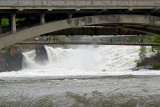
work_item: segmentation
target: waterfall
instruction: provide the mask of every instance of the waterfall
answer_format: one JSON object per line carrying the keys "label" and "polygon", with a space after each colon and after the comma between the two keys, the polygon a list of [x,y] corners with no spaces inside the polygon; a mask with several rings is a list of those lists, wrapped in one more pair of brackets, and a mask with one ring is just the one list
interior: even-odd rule
{"label": "waterfall", "polygon": [[53,48],[49,46],[45,46],[45,47],[47,51],[49,61],[48,64],[41,66],[36,64],[34,60],[35,53],[34,51],[28,52],[23,54],[25,58],[24,62],[27,64],[26,68],[36,68],[40,69],[41,68],[46,71],[47,70],[51,71],[54,73],[55,70],[59,70],[59,71],[63,70],[65,71],[66,70],[70,72],[74,70],[76,70],[77,73],[80,69],[80,71],[89,72],[99,72],[103,71],[103,72],[126,71],[135,66],[135,61],[138,60],[139,48],[140,47],[121,46],[101,46],[97,48],[92,47],[94,46],[89,46],[77,48],[75,49],[71,48],[69,49],[57,48]]}
{"label": "waterfall", "polygon": [[36,61],[35,63],[34,59],[36,55],[35,50],[33,50],[29,52],[22,53],[23,55],[23,68],[31,69],[37,66]]}
{"label": "waterfall", "polygon": [[16,72],[4,73],[0,75],[2,76],[24,76],[35,76],[33,77],[40,76],[85,76],[90,75],[88,76],[115,75],[141,75],[139,74],[145,75],[143,74],[148,75],[148,73],[152,73],[153,72],[140,71],[134,72],[130,69],[136,66],[136,62],[139,58],[139,55],[138,57],[140,47],[138,46],[104,46],[102,45],[98,47],[90,46],[79,46],[76,48],[71,46],[69,49],[58,48],[54,48],[49,46],[45,46],[49,60],[47,64],[41,65],[35,62],[35,50],[28,52],[23,53],[24,58],[23,63],[23,70]]}

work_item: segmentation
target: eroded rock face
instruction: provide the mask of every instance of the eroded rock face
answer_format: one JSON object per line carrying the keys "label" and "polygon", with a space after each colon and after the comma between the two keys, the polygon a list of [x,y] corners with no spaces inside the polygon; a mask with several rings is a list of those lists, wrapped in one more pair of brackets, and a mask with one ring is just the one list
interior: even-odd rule
{"label": "eroded rock face", "polygon": [[5,70],[6,64],[6,57],[5,53],[0,53],[0,72],[3,72],[7,70]]}
{"label": "eroded rock face", "polygon": [[48,57],[47,52],[44,45],[37,45],[35,49],[36,51],[36,55],[35,59],[37,63],[42,64],[46,64],[44,63],[48,62]]}
{"label": "eroded rock face", "polygon": [[21,51],[18,52],[17,51],[14,55],[10,55],[6,56],[6,70],[9,71],[17,71],[22,69],[22,66],[23,56]]}
{"label": "eroded rock face", "polygon": [[11,71],[17,71],[22,69],[22,63],[23,59],[22,50],[20,47],[10,47],[10,48],[6,50],[4,49],[0,51],[0,72]]}

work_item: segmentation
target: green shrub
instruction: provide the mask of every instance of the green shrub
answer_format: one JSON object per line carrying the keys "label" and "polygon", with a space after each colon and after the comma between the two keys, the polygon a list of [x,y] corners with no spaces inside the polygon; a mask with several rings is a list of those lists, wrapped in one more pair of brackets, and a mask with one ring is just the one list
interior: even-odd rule
{"label": "green shrub", "polygon": [[8,51],[9,47],[10,46],[7,46],[3,49],[6,51]]}
{"label": "green shrub", "polygon": [[139,57],[141,58],[141,61],[146,57],[147,49],[145,46],[141,46],[140,49]]}
{"label": "green shrub", "polygon": [[9,19],[7,18],[2,18],[1,20],[1,24],[4,28],[4,26],[8,26],[9,24]]}
{"label": "green shrub", "polygon": [[139,61],[138,63],[137,61],[136,67],[139,67],[143,65],[143,63]]}
{"label": "green shrub", "polygon": [[156,63],[153,64],[153,69],[159,69],[160,68],[160,64]]}

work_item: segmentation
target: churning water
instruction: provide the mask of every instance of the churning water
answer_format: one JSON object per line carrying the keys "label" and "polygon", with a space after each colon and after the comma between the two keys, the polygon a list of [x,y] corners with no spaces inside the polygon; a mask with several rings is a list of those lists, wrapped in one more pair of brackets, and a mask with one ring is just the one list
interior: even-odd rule
{"label": "churning water", "polygon": [[139,46],[100,46],[95,48],[94,46],[80,46],[76,48],[65,49],[61,48],[54,48],[47,46],[46,46],[49,62],[43,65],[37,64],[34,59],[35,57],[35,53],[34,49],[33,51],[23,53],[24,57],[23,66],[23,70],[16,72],[7,72],[1,73],[0,78],[7,77],[22,78],[27,77],[31,78],[34,77],[38,78],[39,77],[43,77],[48,78],[46,77],[51,77],[52,79],[57,77],[57,78],[61,77],[62,78],[71,77],[71,76],[76,78],[76,76],[81,77],[85,77],[94,76],[98,77],[103,76],[109,76],[130,75],[159,75],[160,73],[156,71],[145,71],[147,70],[135,71],[133,72],[131,69],[136,66],[136,62],[139,58],[138,53],[139,55]]}
{"label": "churning water", "polygon": [[24,57],[23,66],[23,70],[16,72],[8,72],[0,73],[0,107],[65,107],[160,107],[160,86],[158,81],[160,81],[160,72],[147,70],[133,71],[131,69],[136,66],[136,60],[140,59],[138,58],[139,50],[140,46],[101,46],[97,47],[91,46],[80,46],[76,48],[62,49],[64,48],[54,48],[47,46],[46,47],[49,61],[45,65],[38,64],[34,61],[35,55],[35,50],[23,53]]}

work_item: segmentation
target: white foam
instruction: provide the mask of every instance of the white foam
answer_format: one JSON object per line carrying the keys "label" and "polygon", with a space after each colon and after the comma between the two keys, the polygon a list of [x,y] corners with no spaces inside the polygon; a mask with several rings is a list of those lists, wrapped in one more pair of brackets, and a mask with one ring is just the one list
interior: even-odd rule
{"label": "white foam", "polygon": [[23,70],[15,72],[16,71],[10,72],[6,72],[0,73],[0,77],[28,77],[49,76],[77,76],[90,75],[94,76],[115,75],[160,75],[160,72],[148,70],[134,71],[129,70],[137,65],[135,61],[139,59],[139,46],[100,46],[97,48],[92,47],[94,46],[85,46],[75,49],[51,48],[53,47],[46,46],[47,54],[48,54],[49,62],[45,65],[41,65],[37,64],[34,60],[35,55],[35,51],[34,51],[23,53],[24,57],[23,66]]}

